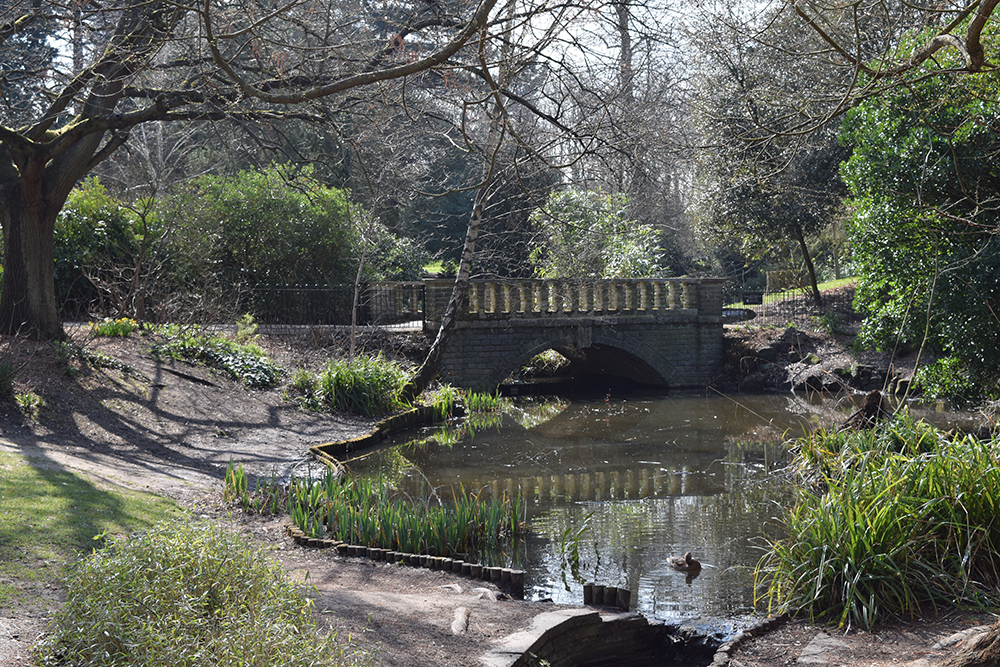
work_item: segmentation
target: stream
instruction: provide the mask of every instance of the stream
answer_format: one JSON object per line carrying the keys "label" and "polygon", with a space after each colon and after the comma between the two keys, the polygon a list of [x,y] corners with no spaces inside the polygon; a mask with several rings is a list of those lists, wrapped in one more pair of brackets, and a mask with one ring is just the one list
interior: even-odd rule
{"label": "stream", "polygon": [[[412,496],[429,497],[460,485],[469,491],[524,493],[529,530],[528,537],[514,553],[478,555],[483,561],[526,570],[525,598],[582,604],[584,581],[630,589],[633,610],[666,622],[691,624],[704,630],[728,634],[767,613],[766,606],[754,605],[754,572],[768,539],[781,537],[781,517],[792,500],[792,489],[781,469],[787,462],[782,439],[839,422],[854,409],[848,398],[808,401],[793,395],[740,396],[738,401],[723,396],[643,395],[524,401],[502,414],[474,414],[456,426],[418,429],[349,463],[354,473],[381,471]],[[703,564],[700,574],[693,578],[670,567],[669,559],[689,551]],[[949,417],[942,413],[939,425],[949,426]]]}

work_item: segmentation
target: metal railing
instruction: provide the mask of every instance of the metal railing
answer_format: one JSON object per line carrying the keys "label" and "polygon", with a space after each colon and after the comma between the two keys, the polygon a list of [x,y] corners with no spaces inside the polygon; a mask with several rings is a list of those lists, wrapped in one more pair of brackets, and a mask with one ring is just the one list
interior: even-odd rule
{"label": "metal railing", "polygon": [[[260,324],[305,325],[351,325],[355,294],[353,285],[257,285],[249,288],[246,297],[246,308]],[[364,325],[387,325],[423,319],[424,288],[421,282],[380,282],[362,284],[359,288],[356,323]]]}

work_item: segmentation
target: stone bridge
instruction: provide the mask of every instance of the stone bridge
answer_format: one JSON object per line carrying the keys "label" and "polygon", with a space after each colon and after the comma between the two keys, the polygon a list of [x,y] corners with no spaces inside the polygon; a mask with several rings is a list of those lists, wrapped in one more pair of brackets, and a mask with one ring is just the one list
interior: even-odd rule
{"label": "stone bridge", "polygon": [[[594,280],[590,281],[471,281],[461,318],[444,353],[440,379],[451,384],[477,391],[491,391],[538,353],[553,349],[569,359],[575,375],[610,375],[628,378],[645,384],[677,388],[707,386],[721,365],[723,354],[723,279],[679,279]],[[424,328],[430,332],[437,330],[452,290],[452,280],[434,280],[424,282]]]}

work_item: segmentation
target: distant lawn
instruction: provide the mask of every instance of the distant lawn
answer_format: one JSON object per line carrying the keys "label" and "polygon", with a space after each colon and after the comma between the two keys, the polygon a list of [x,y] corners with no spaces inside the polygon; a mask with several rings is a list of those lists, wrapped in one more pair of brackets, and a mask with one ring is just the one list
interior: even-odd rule
{"label": "distant lawn", "polygon": [[66,566],[81,554],[86,554],[101,543],[93,538],[103,533],[126,533],[145,528],[163,519],[181,515],[184,511],[171,500],[156,495],[101,485],[46,461],[30,460],[14,454],[0,453],[0,613],[5,613],[15,604],[31,603],[46,585],[60,585]]}
{"label": "distant lawn", "polygon": [[443,269],[443,261],[439,260],[438,261],[434,261],[424,265],[423,267],[423,271],[428,274],[439,274]]}
{"label": "distant lawn", "polygon": [[821,291],[825,290],[834,289],[848,285],[854,284],[858,281],[858,277],[850,277],[848,278],[844,278],[837,280],[829,281],[821,283],[818,286]]}

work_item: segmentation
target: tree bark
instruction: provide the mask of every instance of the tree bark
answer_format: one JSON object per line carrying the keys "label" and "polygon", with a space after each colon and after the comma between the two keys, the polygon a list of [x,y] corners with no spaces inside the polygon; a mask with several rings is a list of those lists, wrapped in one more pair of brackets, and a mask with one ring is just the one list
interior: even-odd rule
{"label": "tree bark", "polygon": [[61,339],[65,338],[55,299],[54,275],[53,270],[54,226],[58,208],[53,211],[44,203],[39,186],[26,193],[23,184],[11,184],[0,190],[0,223],[3,227],[4,251],[2,286],[0,293],[0,332],[11,334],[23,334],[36,339]]}
{"label": "tree bark", "polygon": [[794,224],[794,232],[798,241],[809,276],[813,299],[816,306],[820,308],[823,304],[822,297],[818,286],[815,269],[808,248],[802,228],[796,221]]}
{"label": "tree bark", "polygon": [[1000,663],[1000,622],[997,622],[982,636],[970,645],[963,648],[942,663],[941,667],[997,667]]}

